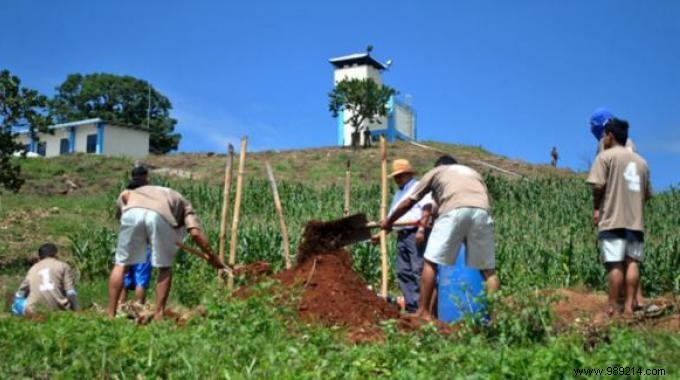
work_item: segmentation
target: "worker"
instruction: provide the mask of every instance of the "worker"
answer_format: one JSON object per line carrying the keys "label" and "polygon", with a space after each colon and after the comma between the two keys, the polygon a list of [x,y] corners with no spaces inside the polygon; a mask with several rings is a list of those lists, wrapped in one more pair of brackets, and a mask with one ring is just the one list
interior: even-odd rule
{"label": "worker", "polygon": [[[128,295],[128,291],[133,291],[135,295],[135,301],[142,305],[145,304],[147,290],[149,287],[152,273],[151,256],[151,250],[147,243],[145,260],[143,263],[133,264],[127,267],[123,280],[124,284],[119,301],[120,304],[127,302]],[[142,178],[136,178],[135,175],[125,189],[132,190],[147,184],[147,179],[142,176],[136,176]],[[125,205],[127,202],[127,196],[123,201]],[[142,168],[140,172],[145,172]],[[140,166],[138,163],[136,166]]]}
{"label": "worker", "polygon": [[605,124],[603,142],[604,150],[598,154],[588,176],[587,181],[593,187],[593,220],[598,229],[598,237],[602,260],[606,265],[609,289],[608,314],[612,315],[617,311],[618,299],[624,285],[625,300],[623,307],[624,314],[631,315],[637,305],[636,295],[639,285],[639,263],[644,261],[644,207],[651,194],[649,171],[646,161],[639,155],[626,147],[629,126],[626,121],[611,117]]}
{"label": "worker", "polygon": [[435,168],[426,173],[411,194],[397,206],[387,219],[381,223],[381,228],[387,231],[393,229],[393,224],[430,192],[434,201],[438,206],[438,216],[434,223],[424,254],[424,264],[421,281],[419,307],[416,315],[428,320],[433,318],[430,309],[437,268],[437,265],[452,265],[456,260],[461,243],[466,242],[467,250],[466,265],[479,269],[486,283],[487,292],[491,293],[499,290],[500,284],[495,271],[495,261],[493,221],[489,212],[489,202],[487,189],[481,176],[471,168],[458,164],[454,158],[445,154],[436,161]]}
{"label": "worker", "polygon": [[78,310],[78,305],[73,272],[69,265],[57,259],[58,248],[53,243],[46,243],[39,247],[38,252],[39,261],[30,268],[25,278],[22,282],[15,296],[15,301],[12,310],[14,314],[31,316],[40,308],[47,310]]}
{"label": "worker", "polygon": [[128,266],[144,262],[148,243],[151,248],[151,262],[153,267],[159,269],[156,289],[156,302],[154,319],[159,320],[163,318],[172,280],[172,267],[177,250],[176,242],[181,242],[185,228],[196,243],[203,251],[212,254],[208,241],[201,229],[199,221],[192,205],[179,193],[169,188],[149,185],[148,178],[148,170],[143,166],[136,166],[132,171],[132,181],[140,185],[131,190],[126,189],[119,196],[117,202],[117,213],[121,223],[115,257],[115,264],[109,279],[109,296],[107,312],[110,318],[115,317],[118,302],[123,286],[123,278]]}
{"label": "worker", "polygon": [[366,148],[370,148],[371,146],[372,141],[371,140],[371,132],[369,127],[367,126],[365,126],[363,132],[363,147]]}
{"label": "worker", "polygon": [[[416,235],[419,233],[423,235],[427,220],[423,220],[423,208],[431,209],[432,197],[428,194],[404,215],[395,222],[400,223],[413,222],[408,226],[393,227],[397,234],[396,271],[399,286],[404,298],[405,311],[409,313],[415,313],[418,308],[420,289],[420,280],[423,264],[424,244],[416,244]],[[409,197],[418,184],[414,171],[409,161],[405,159],[395,159],[392,164],[392,171],[389,175],[398,187],[398,191],[394,194],[388,215],[392,214],[401,201]]]}
{"label": "worker", "polygon": [[[598,108],[592,113],[590,120],[591,132],[598,142],[598,146],[597,151],[598,154],[604,150],[604,146],[603,142],[604,136],[604,127],[607,121],[615,117],[610,111],[605,108]],[[632,139],[628,138],[624,146],[625,147],[632,151],[636,151],[635,145]]]}
{"label": "worker", "polygon": [[[598,142],[597,154],[601,153],[604,149],[603,138],[604,140],[604,124],[615,117],[610,111],[605,108],[598,108],[592,113],[590,120],[591,132]],[[655,304],[646,304],[642,289],[642,285],[640,281],[636,294],[636,307],[652,315],[660,310]],[[628,137],[624,146],[629,150],[633,152],[637,151],[632,139]]]}

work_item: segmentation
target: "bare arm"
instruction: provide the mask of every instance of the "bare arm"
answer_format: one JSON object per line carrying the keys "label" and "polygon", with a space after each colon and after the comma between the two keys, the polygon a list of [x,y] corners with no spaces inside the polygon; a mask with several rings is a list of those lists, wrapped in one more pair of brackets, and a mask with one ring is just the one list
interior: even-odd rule
{"label": "bare arm", "polygon": [[16,296],[19,297],[24,298],[28,296],[30,290],[30,286],[27,276],[22,282],[18,290],[17,291]]}
{"label": "bare arm", "polygon": [[424,229],[428,226],[432,213],[432,208],[433,210],[432,204],[428,204],[422,207],[422,216],[419,222],[418,227],[419,225],[419,231],[420,229]]}
{"label": "bare arm", "polygon": [[396,220],[397,220],[401,217],[413,207],[416,203],[416,201],[410,198],[407,198],[399,204],[392,214],[388,218],[388,219],[381,224],[381,228],[388,231],[392,229],[392,226]]}
{"label": "bare arm", "polygon": [[594,208],[593,219],[594,223],[596,226],[599,224],[600,214],[600,207],[605,191],[605,186],[593,186],[593,210]]}
{"label": "bare arm", "polygon": [[205,252],[211,254],[215,254],[211,248],[207,238],[203,232],[200,228],[190,228],[189,233],[191,236],[193,241]]}

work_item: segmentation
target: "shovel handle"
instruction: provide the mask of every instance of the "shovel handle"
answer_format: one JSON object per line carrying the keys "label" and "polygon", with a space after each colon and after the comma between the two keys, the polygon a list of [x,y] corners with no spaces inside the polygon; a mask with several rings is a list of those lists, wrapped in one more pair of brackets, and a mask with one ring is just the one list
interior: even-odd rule
{"label": "shovel handle", "polygon": [[217,269],[225,270],[228,274],[229,273],[233,272],[232,268],[223,263],[218,257],[202,251],[195,249],[184,244],[180,242],[176,242],[176,245],[181,249],[187,252],[199,257],[207,262],[212,266]]}
{"label": "shovel handle", "polygon": [[[413,220],[415,221],[397,222],[392,225],[395,227],[408,227],[412,226],[414,227],[418,225],[419,221],[417,220]],[[380,227],[380,223],[378,222],[370,222],[366,224],[367,229],[368,228],[376,228]]]}

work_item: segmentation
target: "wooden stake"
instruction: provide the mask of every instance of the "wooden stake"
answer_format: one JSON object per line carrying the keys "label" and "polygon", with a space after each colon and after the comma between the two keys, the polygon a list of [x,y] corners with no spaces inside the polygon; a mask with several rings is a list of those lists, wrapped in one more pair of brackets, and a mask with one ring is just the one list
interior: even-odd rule
{"label": "wooden stake", "polygon": [[[245,163],[247,146],[247,137],[243,136],[241,140],[241,146],[238,171],[237,176],[237,183],[233,216],[230,241],[230,249],[228,265],[233,268],[236,262],[236,251],[238,240],[238,226],[240,214],[240,209],[242,194],[243,180]],[[228,288],[233,290],[234,282],[233,273],[228,276]]]}
{"label": "wooden stake", "polygon": [[[387,214],[387,154],[385,137],[381,134],[380,139],[381,167],[381,196],[380,217],[381,221],[385,221]],[[381,267],[382,271],[381,296],[385,299],[387,297],[388,283],[388,268],[387,245],[387,236],[386,231],[381,229],[380,234]]]}
{"label": "wooden stake", "polygon": [[343,212],[344,216],[349,216],[350,212],[350,208],[351,186],[351,177],[350,164],[350,160],[347,160],[347,167],[345,180],[344,197],[344,208]]}
{"label": "wooden stake", "polygon": [[268,161],[265,161],[266,170],[267,174],[270,184],[274,200],[275,206],[279,219],[282,237],[283,251],[286,270],[291,268],[291,263],[289,245],[289,240],[281,203],[278,191],[276,182],[270,165]]}
{"label": "wooden stake", "polygon": [[227,217],[229,205],[231,184],[233,175],[233,163],[234,149],[232,144],[228,144],[228,150],[225,168],[225,177],[223,191],[223,201],[221,215],[221,219],[219,239],[219,258],[223,263],[225,259],[225,254],[227,221]]}

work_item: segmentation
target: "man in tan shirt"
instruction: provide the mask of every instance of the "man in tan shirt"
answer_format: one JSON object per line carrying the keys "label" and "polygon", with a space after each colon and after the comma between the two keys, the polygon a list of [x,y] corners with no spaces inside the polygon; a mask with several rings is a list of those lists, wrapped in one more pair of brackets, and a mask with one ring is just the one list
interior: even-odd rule
{"label": "man in tan shirt", "polygon": [[69,265],[56,259],[58,249],[53,243],[42,244],[38,251],[39,261],[31,267],[16,294],[16,298],[26,298],[23,314],[31,315],[40,307],[50,310],[74,310],[78,308],[73,271]]}
{"label": "man in tan shirt", "polygon": [[639,283],[639,263],[644,262],[644,204],[651,196],[651,192],[648,166],[645,160],[635,152],[625,148],[629,127],[626,121],[613,118],[606,123],[603,141],[605,150],[598,154],[586,181],[593,186],[594,207],[593,220],[598,228],[598,236],[602,259],[606,266],[608,275],[609,295],[608,314],[613,314],[616,309],[618,297],[625,282],[624,314],[631,314],[636,306],[635,298]]}
{"label": "man in tan shirt", "polygon": [[111,318],[115,317],[118,302],[123,285],[123,277],[129,265],[145,262],[147,245],[151,245],[151,265],[159,270],[156,291],[156,307],[154,319],[163,319],[172,279],[172,267],[177,250],[176,242],[181,242],[185,228],[192,238],[204,251],[213,254],[200,225],[194,209],[191,205],[180,193],[166,187],[148,185],[148,171],[144,166],[133,168],[131,185],[127,187],[134,189],[122,191],[117,200],[117,214],[120,218],[121,224],[115,258],[115,264],[109,280],[109,291],[108,314]]}
{"label": "man in tan shirt", "polygon": [[421,278],[421,297],[416,315],[428,319],[432,318],[429,308],[432,299],[437,265],[452,265],[456,260],[460,245],[465,241],[467,249],[466,265],[479,269],[486,282],[487,292],[494,292],[499,288],[500,284],[495,271],[495,261],[493,221],[488,211],[489,205],[487,190],[482,178],[475,170],[463,165],[459,165],[453,157],[446,155],[438,158],[434,169],[425,174],[408,198],[401,202],[380,227],[388,231],[392,229],[393,223],[397,220],[427,194],[431,191],[433,200],[438,206],[438,216],[431,231],[424,255],[425,261]]}

